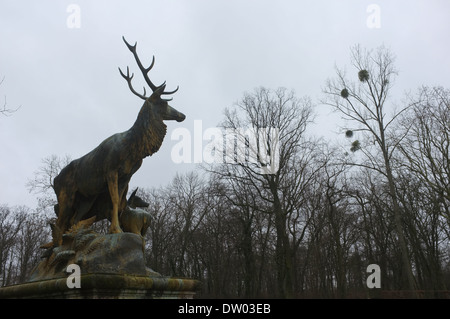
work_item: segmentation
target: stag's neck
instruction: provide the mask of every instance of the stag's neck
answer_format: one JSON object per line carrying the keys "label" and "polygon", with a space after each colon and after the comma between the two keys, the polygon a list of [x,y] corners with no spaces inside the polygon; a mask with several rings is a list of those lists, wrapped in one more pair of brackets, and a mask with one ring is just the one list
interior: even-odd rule
{"label": "stag's neck", "polygon": [[151,109],[144,104],[140,111],[135,123],[129,131],[129,137],[134,150],[136,150],[138,156],[144,158],[153,154],[159,150],[167,131],[167,126],[163,123],[162,119],[157,118],[152,112]]}

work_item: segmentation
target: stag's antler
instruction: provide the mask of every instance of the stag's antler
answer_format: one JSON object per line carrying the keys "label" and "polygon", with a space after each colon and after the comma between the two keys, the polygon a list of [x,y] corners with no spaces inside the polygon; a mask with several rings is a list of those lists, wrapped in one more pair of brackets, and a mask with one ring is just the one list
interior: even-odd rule
{"label": "stag's antler", "polygon": [[127,74],[125,75],[119,67],[119,71],[122,77],[126,80],[131,91],[136,95],[142,99],[146,100],[149,97],[146,97],[146,91],[145,87],[143,87],[144,91],[144,94],[142,95],[136,91],[133,87],[131,83],[131,81],[134,75],[134,73],[131,74],[131,77],[129,73],[129,68],[127,65]]}
{"label": "stag's antler", "polygon": [[[149,67],[145,68],[142,64],[137,54],[136,50],[137,42],[133,45],[131,45],[126,41],[124,37],[122,37],[129,50],[133,53],[138,66],[141,71],[146,82],[152,90],[153,92],[157,91],[161,91],[160,95],[167,95],[175,93],[179,87],[172,91],[168,92],[164,92],[165,86],[165,82],[159,86],[154,85],[148,76],[148,72],[154,67],[155,58],[153,55],[152,62]],[[129,73],[129,69],[127,66],[127,72],[126,76],[119,67],[119,71],[122,76],[127,82],[130,89],[133,93],[142,99],[147,100],[145,86],[144,89],[144,94],[142,95],[135,91],[132,86],[131,81],[134,75],[132,72],[131,77]]]}

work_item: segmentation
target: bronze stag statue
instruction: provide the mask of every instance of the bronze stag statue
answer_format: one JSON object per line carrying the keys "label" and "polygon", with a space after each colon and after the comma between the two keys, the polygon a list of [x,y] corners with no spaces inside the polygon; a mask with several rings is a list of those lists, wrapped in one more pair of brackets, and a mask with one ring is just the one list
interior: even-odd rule
{"label": "bronze stag statue", "polygon": [[179,88],[169,92],[165,91],[165,82],[158,86],[154,85],[148,75],[154,64],[154,55],[151,65],[145,69],[136,53],[136,45],[131,45],[123,38],[124,42],[133,55],[146,82],[153,92],[150,96],[146,96],[146,89],[142,95],[134,89],[131,82],[134,74],[130,74],[128,66],[125,75],[119,67],[120,74],[127,82],[132,93],[144,100],[143,104],[135,122],[131,128],[124,132],[115,134],[106,139],[90,152],[68,164],[54,180],[54,188],[58,203],[54,208],[58,219],[53,227],[53,245],[58,247],[62,242],[63,234],[72,226],[88,218],[99,220],[106,218],[110,220],[110,233],[118,233],[122,232],[118,215],[127,207],[127,199],[128,185],[132,176],[141,166],[144,158],[153,154],[158,151],[166,134],[166,126],[163,121],[168,120],[174,120],[180,122],[185,119],[185,115],[173,108],[167,103],[172,99],[165,99],[161,96],[175,93]]}

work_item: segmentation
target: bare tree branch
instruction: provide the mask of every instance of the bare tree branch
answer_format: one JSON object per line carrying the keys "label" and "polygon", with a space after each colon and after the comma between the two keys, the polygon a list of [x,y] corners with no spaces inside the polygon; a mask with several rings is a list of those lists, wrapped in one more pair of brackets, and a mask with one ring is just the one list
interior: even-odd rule
{"label": "bare tree branch", "polygon": [[[15,109],[11,109],[7,107],[6,95],[5,97],[4,95],[4,101],[2,107],[0,109],[0,114],[5,116],[9,116],[13,113],[17,111],[20,107],[20,106]],[[0,85],[2,84],[5,78],[4,76],[0,81]]]}

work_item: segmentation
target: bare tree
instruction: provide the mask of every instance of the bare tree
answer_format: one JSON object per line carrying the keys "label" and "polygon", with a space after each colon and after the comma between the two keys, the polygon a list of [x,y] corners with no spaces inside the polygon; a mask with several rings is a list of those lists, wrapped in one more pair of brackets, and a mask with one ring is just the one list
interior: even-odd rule
{"label": "bare tree", "polygon": [[45,229],[46,220],[45,216],[34,212],[29,208],[25,206],[20,206],[10,207],[6,205],[0,205],[0,286],[10,285],[24,282],[29,276],[32,270],[37,264],[40,258],[41,251],[39,246],[49,240],[49,231]]}
{"label": "bare tree", "polygon": [[[301,161],[305,145],[309,144],[304,135],[307,126],[313,116],[311,102],[308,98],[297,98],[294,92],[281,88],[273,91],[262,87],[257,89],[252,93],[246,93],[242,99],[231,108],[225,110],[225,119],[222,126],[227,133],[232,132],[235,136],[234,142],[227,137],[226,154],[226,164],[219,169],[215,169],[214,173],[240,184],[249,191],[256,194],[265,205],[261,205],[249,208],[273,215],[276,234],[275,258],[279,297],[293,297],[293,256],[294,250],[290,241],[288,219],[290,213],[297,208],[295,201],[299,199],[298,194],[312,174]],[[248,152],[239,154],[244,149]],[[245,134],[250,131],[254,134]],[[303,179],[299,176],[304,173]],[[254,204],[252,199],[249,205]],[[303,157],[308,160],[308,155]]]}
{"label": "bare tree", "polygon": [[147,209],[153,217],[149,227],[149,230],[146,234],[146,238],[145,242],[147,246],[147,262],[148,266],[156,271],[163,273],[171,273],[171,269],[168,265],[167,259],[171,258],[172,252],[175,245],[175,239],[178,234],[174,232],[171,226],[172,222],[172,211],[168,204],[169,200],[165,195],[165,190],[162,188],[155,188],[148,190],[139,189],[139,196],[151,205]]}
{"label": "bare tree", "polygon": [[447,219],[450,226],[450,111],[450,90],[447,90],[442,87],[421,87],[417,97],[411,97],[412,111],[407,114],[402,121],[403,127],[406,137],[400,145],[401,154],[407,159],[401,163],[408,171],[416,175],[419,179],[422,182],[438,196],[441,214]]}
{"label": "bare tree", "polygon": [[447,251],[448,235],[445,234],[445,230],[448,225],[443,214],[442,199],[441,194],[430,187],[411,170],[402,170],[401,177],[397,180],[398,198],[408,217],[405,220],[408,231],[407,234],[411,249],[411,255],[414,261],[417,281],[420,289],[433,290],[446,290],[445,280],[442,267],[448,255]]}
{"label": "bare tree", "polygon": [[242,296],[249,298],[255,297],[259,290],[257,284],[257,267],[255,259],[255,240],[254,236],[256,220],[261,211],[264,211],[263,204],[257,194],[248,183],[242,182],[231,176],[224,176],[219,180],[221,184],[215,184],[217,191],[216,196],[228,204],[229,210],[229,215],[228,222],[232,223],[237,234],[235,244],[242,260],[242,269],[244,286]]}
{"label": "bare tree", "polygon": [[337,69],[337,78],[328,81],[324,90],[325,96],[323,103],[331,106],[342,115],[344,119],[357,126],[348,128],[347,136],[351,136],[353,132],[361,132],[365,138],[365,144],[361,145],[358,139],[354,142],[352,151],[360,150],[364,161],[350,160],[347,164],[354,166],[365,167],[376,171],[384,177],[387,183],[393,210],[397,235],[402,255],[403,272],[406,276],[407,289],[414,290],[416,286],[404,231],[404,225],[401,208],[398,202],[395,185],[395,179],[392,166],[393,162],[392,157],[403,137],[396,134],[391,130],[398,117],[409,108],[409,105],[390,116],[387,113],[387,101],[397,72],[394,65],[394,56],[387,48],[381,47],[374,51],[368,51],[357,45],[351,49],[351,62],[359,81],[349,81],[344,71]]}
{"label": "bare tree", "polygon": [[24,219],[17,219],[15,218],[13,209],[6,205],[1,205],[0,208],[0,274],[1,286],[5,286],[12,283],[11,280],[11,274],[13,259],[14,247],[16,240]]}
{"label": "bare tree", "polygon": [[173,273],[184,276],[189,275],[188,260],[192,258],[190,248],[192,248],[193,236],[196,233],[209,209],[207,198],[208,194],[205,190],[205,183],[197,173],[191,172],[184,175],[176,175],[171,183],[166,189],[165,196],[169,199],[168,204],[172,212],[172,225],[174,234],[179,235],[174,239],[178,244],[173,248],[176,253],[172,255],[172,269]]}
{"label": "bare tree", "polygon": [[57,202],[53,183],[54,179],[60,172],[71,160],[70,156],[67,155],[63,157],[58,156],[54,154],[42,159],[42,165],[34,172],[34,176],[32,179],[28,179],[26,186],[28,191],[38,195],[38,200],[39,210],[45,211],[48,208],[52,208]]}
{"label": "bare tree", "polygon": [[[4,95],[4,99],[3,104],[0,108],[0,114],[3,115],[8,116],[17,111],[20,107],[20,106],[15,109],[11,109],[7,107],[6,95],[5,97]],[[5,77],[3,77],[0,81],[0,86],[3,82]]]}
{"label": "bare tree", "polygon": [[408,220],[411,231],[409,233],[412,251],[416,265],[418,282],[423,289],[445,289],[442,265],[446,249],[443,245],[450,237],[450,160],[449,156],[450,142],[450,91],[441,87],[429,87],[423,86],[418,91],[418,95],[409,97],[409,102],[412,106],[411,111],[403,115],[401,123],[401,130],[406,136],[399,145],[400,153],[397,158],[401,167],[400,173],[401,177],[397,183],[401,202],[409,216]]}
{"label": "bare tree", "polygon": [[42,251],[39,247],[50,239],[50,230],[47,226],[47,218],[41,214],[37,213],[26,207],[20,207],[16,213],[16,218],[22,221],[20,231],[17,236],[15,247],[16,271],[16,275],[15,282],[22,283],[28,279],[33,268],[39,263]]}

